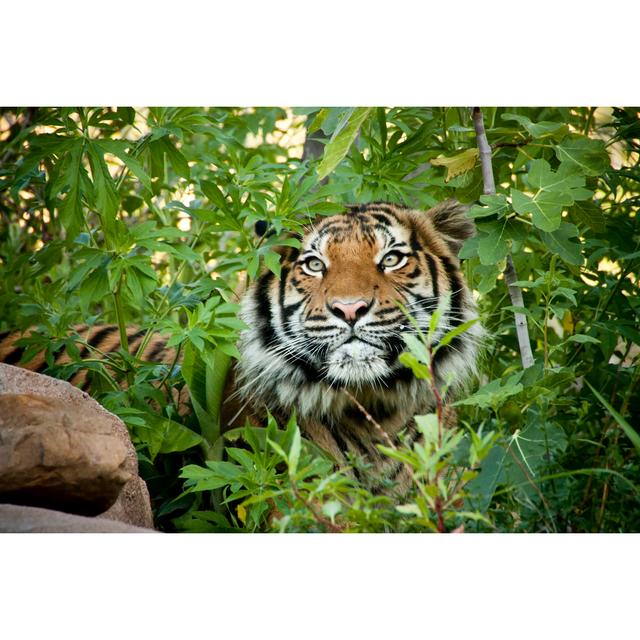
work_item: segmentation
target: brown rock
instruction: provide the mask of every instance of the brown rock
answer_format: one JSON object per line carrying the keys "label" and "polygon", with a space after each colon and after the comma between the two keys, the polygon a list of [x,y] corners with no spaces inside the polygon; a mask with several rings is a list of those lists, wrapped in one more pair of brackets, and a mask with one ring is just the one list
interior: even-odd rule
{"label": "brown rock", "polygon": [[66,382],[10,365],[0,363],[0,394],[33,394],[62,400],[67,406],[77,408],[77,413],[100,416],[109,427],[112,434],[120,439],[127,449],[127,468],[133,475],[138,473],[137,456],[126,427],[119,418],[105,409],[86,393]]}
{"label": "brown rock", "polygon": [[152,529],[154,525],[149,493],[146,484],[139,476],[134,476],[122,489],[115,503],[99,517],[130,524],[139,527],[150,528]]}
{"label": "brown rock", "polygon": [[43,506],[88,515],[95,515],[110,507],[132,474],[127,468],[127,448],[112,432],[101,416],[79,413],[58,399],[30,394],[2,394],[0,398],[0,501],[35,506]]}
{"label": "brown rock", "polygon": [[[125,484],[122,495],[118,497],[116,503],[103,514],[105,518],[120,519],[124,522],[142,526],[152,526],[151,506],[146,485],[138,475],[137,456],[126,427],[120,419],[106,410],[86,393],[66,382],[9,365],[0,363],[0,395],[5,394],[33,394],[59,400],[75,415],[86,415],[89,420],[98,420],[111,435],[122,443],[126,450],[126,461],[123,469],[131,474],[130,480]],[[93,513],[98,513],[111,506],[110,502]]]}
{"label": "brown rock", "polygon": [[0,504],[0,533],[139,533],[156,533],[151,529],[146,529],[99,517],[85,517],[46,509],[8,504]]}

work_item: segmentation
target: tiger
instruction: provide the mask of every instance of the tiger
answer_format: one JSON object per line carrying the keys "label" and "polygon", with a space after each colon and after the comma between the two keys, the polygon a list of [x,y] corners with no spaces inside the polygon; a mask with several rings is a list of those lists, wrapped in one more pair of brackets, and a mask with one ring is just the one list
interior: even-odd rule
{"label": "tiger", "polygon": [[[432,316],[439,309],[440,320],[432,339],[434,348],[446,333],[469,321],[470,327],[434,352],[433,369],[437,388],[450,383],[449,394],[454,396],[476,372],[477,353],[484,331],[479,322],[474,299],[462,273],[458,253],[464,241],[474,235],[474,223],[465,215],[467,207],[450,199],[425,212],[383,202],[358,205],[308,226],[298,249],[289,246],[282,257],[280,278],[266,270],[249,288],[243,298],[240,316],[249,328],[240,335],[239,349],[242,356],[234,371],[237,392],[248,415],[261,416],[267,410],[282,420],[294,411],[305,436],[330,454],[340,467],[349,467],[349,461],[358,458],[368,463],[373,487],[386,479],[402,488],[410,482],[408,467],[380,453],[377,444],[410,445],[420,436],[413,416],[434,411],[437,402],[429,380],[418,379],[398,358],[407,348],[402,336],[420,330],[427,336]],[[407,318],[407,310],[417,327]]]}
{"label": "tiger", "polygon": [[[345,207],[344,212],[310,222],[303,230],[298,247],[282,247],[280,277],[265,269],[242,295],[240,316],[247,328],[241,332],[238,347],[241,356],[231,368],[222,409],[222,432],[244,424],[263,425],[268,411],[283,425],[294,411],[303,435],[327,453],[339,467],[358,474],[352,462],[357,459],[365,462],[369,470],[366,483],[374,489],[386,482],[401,489],[409,483],[407,467],[380,452],[377,444],[410,445],[421,437],[413,416],[433,412],[437,403],[429,381],[417,378],[398,358],[407,349],[403,336],[421,331],[426,335],[436,309],[441,317],[432,338],[435,347],[447,332],[479,317],[457,255],[464,242],[475,234],[474,222],[465,215],[467,207],[450,199],[424,211],[382,201]],[[436,350],[432,364],[437,386],[448,384],[448,397],[454,397],[476,373],[478,348],[485,331],[477,321]],[[118,328],[111,326],[82,327],[80,333],[90,346],[105,352],[119,348]],[[176,351],[167,349],[165,340],[158,334],[147,344],[142,355],[144,360],[170,362]],[[0,340],[0,361],[17,362],[23,350],[14,345],[16,333]],[[135,351],[143,341],[143,332],[133,327],[129,331],[130,348]],[[87,388],[86,372],[78,372],[70,382]],[[25,366],[35,370],[46,368],[43,355]]]}

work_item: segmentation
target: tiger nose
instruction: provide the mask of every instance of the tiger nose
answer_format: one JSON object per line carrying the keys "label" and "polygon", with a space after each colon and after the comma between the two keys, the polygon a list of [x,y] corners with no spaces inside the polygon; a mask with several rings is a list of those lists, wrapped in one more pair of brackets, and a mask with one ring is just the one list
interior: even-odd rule
{"label": "tiger nose", "polygon": [[363,300],[359,300],[352,302],[347,302],[337,300],[339,301],[333,301],[330,305],[330,309],[335,315],[351,324],[355,324],[357,320],[365,315],[371,305]]}

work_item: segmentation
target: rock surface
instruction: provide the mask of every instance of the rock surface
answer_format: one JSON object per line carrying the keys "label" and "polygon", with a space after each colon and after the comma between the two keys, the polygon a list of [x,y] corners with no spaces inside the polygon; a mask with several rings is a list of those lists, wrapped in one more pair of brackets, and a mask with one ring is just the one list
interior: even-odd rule
{"label": "rock surface", "polygon": [[0,533],[155,533],[154,529],[147,529],[100,517],[87,517],[41,508],[8,504],[0,504]]}
{"label": "rock surface", "polygon": [[109,508],[116,500],[125,483],[131,479],[132,473],[127,468],[127,450],[123,442],[115,436],[102,416],[80,413],[60,400],[32,394],[1,394],[0,399],[0,501],[35,506],[44,506],[70,512],[88,515],[96,515]]}
{"label": "rock surface", "polygon": [[125,523],[139,527],[153,529],[154,525],[149,493],[145,482],[138,476],[134,476],[123,488],[115,502],[108,510],[100,514],[100,517]]}
{"label": "rock surface", "polygon": [[[9,365],[0,364],[0,501],[53,508],[89,515],[101,514],[106,518],[144,527],[153,527],[149,495],[145,483],[138,475],[137,456],[124,423],[116,416],[107,411],[87,394],[66,382]],[[61,497],[64,484],[66,498]]]}

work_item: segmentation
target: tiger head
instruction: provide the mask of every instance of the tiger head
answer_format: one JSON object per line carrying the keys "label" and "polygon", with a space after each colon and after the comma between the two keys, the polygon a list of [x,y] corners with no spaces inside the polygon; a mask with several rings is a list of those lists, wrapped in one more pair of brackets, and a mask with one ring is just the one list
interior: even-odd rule
{"label": "tiger head", "polygon": [[[426,335],[433,313],[440,307],[441,318],[433,339],[436,343],[445,333],[476,315],[473,301],[461,272],[457,254],[464,240],[473,235],[473,223],[464,216],[465,208],[450,200],[425,213],[379,202],[350,208],[342,214],[322,219],[306,229],[299,249],[288,248],[283,255],[280,279],[270,272],[262,274],[244,296],[242,316],[249,327],[242,335],[240,346],[239,380],[243,397],[276,409],[297,408],[298,414],[319,416],[335,411],[337,394],[344,388],[355,394],[394,395],[415,381],[412,372],[397,360],[406,347],[403,335],[417,332],[400,305],[404,307]],[[453,374],[460,382],[473,367],[477,337],[481,329],[474,326],[437,351],[436,374],[442,377]]]}

